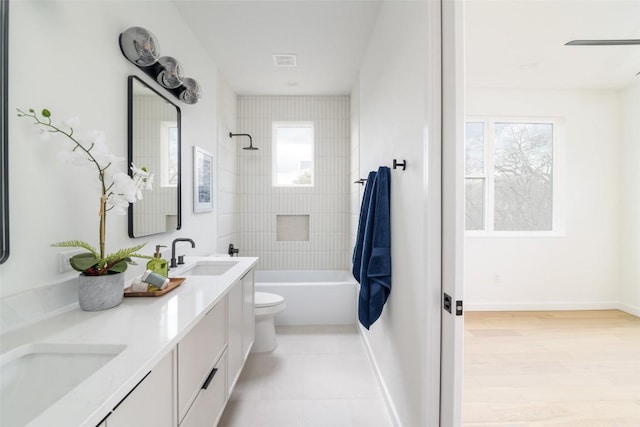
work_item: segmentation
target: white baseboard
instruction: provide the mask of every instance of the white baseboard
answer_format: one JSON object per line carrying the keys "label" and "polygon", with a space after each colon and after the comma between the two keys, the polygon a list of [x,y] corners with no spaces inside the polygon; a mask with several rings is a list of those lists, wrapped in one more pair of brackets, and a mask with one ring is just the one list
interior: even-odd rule
{"label": "white baseboard", "polygon": [[621,303],[618,303],[618,309],[625,312],[635,316],[640,317],[640,307],[636,307],[629,305]]}
{"label": "white baseboard", "polygon": [[632,306],[615,302],[587,302],[565,303],[556,303],[553,302],[549,303],[465,303],[465,311],[557,311],[584,310],[620,310],[636,316],[640,316],[640,309]]}
{"label": "white baseboard", "polygon": [[358,324],[358,328],[362,340],[364,344],[368,358],[374,370],[375,375],[382,392],[382,396],[388,413],[394,426],[395,427],[402,427],[402,425],[396,409],[380,370],[375,358],[367,336],[365,330]]}

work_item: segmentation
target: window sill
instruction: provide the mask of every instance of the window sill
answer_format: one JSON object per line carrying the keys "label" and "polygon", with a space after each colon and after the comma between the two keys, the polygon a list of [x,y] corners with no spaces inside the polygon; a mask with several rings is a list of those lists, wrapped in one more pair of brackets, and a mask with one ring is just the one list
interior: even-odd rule
{"label": "window sill", "polygon": [[496,232],[474,231],[465,231],[464,236],[471,238],[516,238],[520,239],[535,238],[563,238],[567,237],[566,232],[555,231],[535,232]]}

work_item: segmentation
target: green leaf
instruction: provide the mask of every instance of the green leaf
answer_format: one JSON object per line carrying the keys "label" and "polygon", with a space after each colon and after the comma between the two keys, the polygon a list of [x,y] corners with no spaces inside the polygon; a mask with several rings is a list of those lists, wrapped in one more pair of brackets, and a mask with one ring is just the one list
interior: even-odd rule
{"label": "green leaf", "polygon": [[65,241],[51,244],[52,247],[76,247],[85,249],[91,253],[95,258],[99,258],[99,254],[96,249],[89,244],[83,241],[73,240]]}
{"label": "green leaf", "polygon": [[43,109],[41,113],[42,116],[48,118],[52,115],[51,114],[49,110],[47,109]]}
{"label": "green leaf", "polygon": [[137,251],[147,244],[145,243],[129,248],[122,249],[112,254],[108,255],[105,259],[107,264],[111,264],[118,261],[123,259],[128,258],[133,255]]}
{"label": "green leaf", "polygon": [[124,260],[109,268],[107,271],[120,273],[126,271],[127,267],[127,263],[126,260]]}
{"label": "green leaf", "polygon": [[74,256],[70,258],[70,263],[73,268],[78,271],[84,272],[86,270],[91,268],[99,263],[100,259],[94,256],[90,253],[83,253]]}

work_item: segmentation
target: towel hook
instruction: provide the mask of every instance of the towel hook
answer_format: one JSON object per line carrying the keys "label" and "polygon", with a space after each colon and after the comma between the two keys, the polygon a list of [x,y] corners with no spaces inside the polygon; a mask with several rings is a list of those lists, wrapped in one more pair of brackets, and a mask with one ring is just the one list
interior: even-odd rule
{"label": "towel hook", "polygon": [[402,160],[402,162],[398,161],[397,159],[393,159],[393,169],[396,169],[401,166],[403,171],[406,170],[407,161],[406,160]]}
{"label": "towel hook", "polygon": [[363,185],[364,187],[364,185],[367,180],[368,179],[359,179],[355,181],[354,182],[354,183]]}

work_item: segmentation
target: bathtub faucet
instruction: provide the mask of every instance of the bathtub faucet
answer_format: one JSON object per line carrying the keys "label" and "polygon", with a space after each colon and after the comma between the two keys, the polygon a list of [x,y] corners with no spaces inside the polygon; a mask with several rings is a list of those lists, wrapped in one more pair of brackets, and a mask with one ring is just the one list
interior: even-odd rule
{"label": "bathtub faucet", "polygon": [[228,253],[232,258],[234,255],[235,254],[239,254],[239,249],[234,247],[232,242],[229,246]]}
{"label": "bathtub faucet", "polygon": [[[177,238],[173,240],[172,245],[172,254],[170,262],[170,268],[176,268],[178,264],[176,263],[175,252],[175,246],[177,242],[190,242],[193,249],[194,247],[195,249],[195,243],[192,239],[188,238]],[[182,256],[178,258],[182,258]],[[180,263],[183,264],[183,262]]]}

